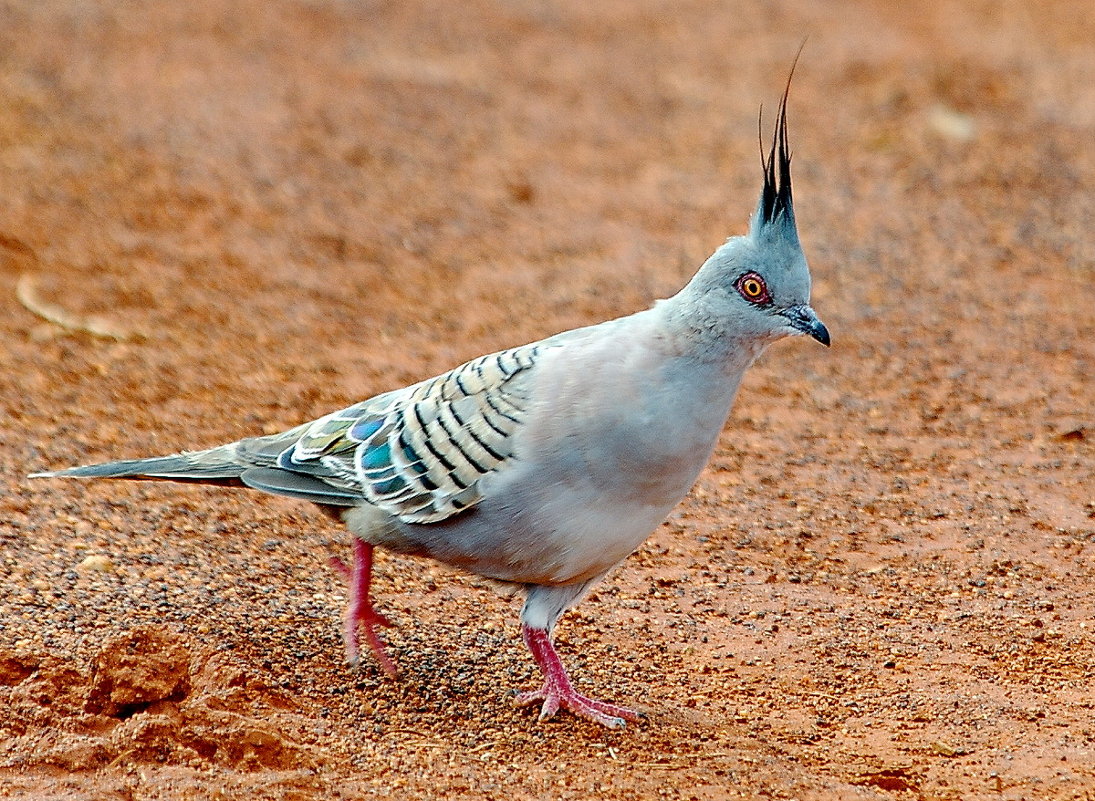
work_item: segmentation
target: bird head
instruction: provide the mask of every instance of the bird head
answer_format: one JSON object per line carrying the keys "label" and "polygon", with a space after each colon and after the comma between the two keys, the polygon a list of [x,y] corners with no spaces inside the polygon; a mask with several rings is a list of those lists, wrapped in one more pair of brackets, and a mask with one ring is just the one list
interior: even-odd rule
{"label": "bird head", "polygon": [[710,257],[690,284],[691,293],[700,297],[710,316],[718,316],[720,333],[737,340],[764,344],[789,335],[806,335],[829,347],[830,334],[809,304],[811,283],[808,265],[799,240],[795,219],[790,169],[791,156],[787,127],[787,102],[790,84],[790,76],[779,106],[771,144],[767,152],[761,143],[762,189],[747,235],[731,238]]}

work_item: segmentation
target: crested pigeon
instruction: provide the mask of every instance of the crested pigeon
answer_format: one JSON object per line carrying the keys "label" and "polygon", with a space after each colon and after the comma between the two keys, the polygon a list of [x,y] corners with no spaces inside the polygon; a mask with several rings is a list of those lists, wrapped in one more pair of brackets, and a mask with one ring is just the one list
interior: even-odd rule
{"label": "crested pigeon", "polygon": [[331,560],[348,578],[349,592],[343,635],[348,659],[357,662],[361,633],[384,671],[396,673],[375,628],[389,623],[374,607],[369,590],[374,546],[425,557],[526,590],[521,615],[522,637],[543,674],[542,687],[516,696],[518,705],[539,704],[541,721],[561,709],[610,727],[640,718],[633,710],[578,694],[551,641],[557,619],[645,540],[688,491],[710,457],[745,371],[769,344],[787,335],[804,334],[828,346],[830,334],[809,304],[811,278],[798,236],[793,208],[787,123],[789,80],[778,109],[771,147],[761,153],[763,184],[747,234],[726,240],[677,294],[637,313],[485,356],[423,382],[379,395],[280,434],[250,438],[207,450],[36,473],[33,477],[80,477],[161,479],[245,487],[313,502],[346,524],[353,536],[353,566]]}

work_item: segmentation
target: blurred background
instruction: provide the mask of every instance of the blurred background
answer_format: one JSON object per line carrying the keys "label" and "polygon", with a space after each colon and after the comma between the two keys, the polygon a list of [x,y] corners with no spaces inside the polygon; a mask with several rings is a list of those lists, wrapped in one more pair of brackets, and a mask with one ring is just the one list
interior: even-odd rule
{"label": "blurred background", "polygon": [[[454,797],[790,797],[1080,797],[1095,785],[1090,708],[1095,450],[1095,11],[1079,0],[556,2],[40,2],[0,2],[0,413],[0,696],[13,712],[0,726],[0,786],[18,798],[211,797],[215,791],[298,798],[441,793]],[[814,277],[814,305],[834,336],[831,352],[799,340],[773,347],[748,376],[712,466],[667,525],[560,628],[561,648],[588,691],[641,706],[651,721],[625,733],[602,733],[570,719],[537,726],[505,693],[534,679],[517,634],[516,606],[463,576],[415,560],[387,557],[379,569],[380,606],[400,623],[390,637],[402,682],[342,667],[338,634],[343,588],[324,563],[347,539],[304,506],[280,499],[175,486],[25,482],[32,470],[201,447],[282,429],[485,353],[640,309],[676,291],[725,237],[744,232],[761,186],[756,122],[763,104],[766,137],[793,58],[805,38],[789,101],[797,219]],[[147,677],[129,697],[114,691],[128,674]]]}

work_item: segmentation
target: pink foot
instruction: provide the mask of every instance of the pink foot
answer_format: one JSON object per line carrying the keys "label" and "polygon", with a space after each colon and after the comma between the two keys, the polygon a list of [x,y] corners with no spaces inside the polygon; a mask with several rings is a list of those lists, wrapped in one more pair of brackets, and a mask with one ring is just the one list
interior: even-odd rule
{"label": "pink foot", "polygon": [[519,694],[515,702],[519,707],[543,701],[539,719],[544,720],[552,717],[561,707],[578,716],[611,728],[624,726],[626,721],[638,722],[641,718],[640,714],[628,708],[603,702],[580,695],[574,689],[546,630],[532,627],[522,626],[523,639],[545,676],[544,685],[538,690]]}
{"label": "pink foot", "polygon": [[335,556],[330,559],[330,565],[349,582],[350,596],[344,619],[344,642],[347,660],[351,664],[357,664],[360,654],[359,627],[363,632],[371,651],[382,669],[393,679],[398,675],[395,664],[385,652],[384,646],[375,629],[376,626],[391,627],[392,623],[384,616],[373,608],[369,595],[371,576],[373,546],[354,538],[354,563],[352,569]]}

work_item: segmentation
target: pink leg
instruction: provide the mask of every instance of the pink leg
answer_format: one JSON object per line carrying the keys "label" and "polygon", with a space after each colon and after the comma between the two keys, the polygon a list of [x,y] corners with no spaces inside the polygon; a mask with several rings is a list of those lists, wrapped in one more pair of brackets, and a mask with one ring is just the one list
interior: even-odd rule
{"label": "pink leg", "polygon": [[546,630],[522,625],[523,639],[544,675],[545,681],[539,690],[522,693],[516,699],[517,704],[523,706],[542,701],[540,720],[549,719],[561,707],[579,716],[609,727],[623,727],[626,721],[636,722],[642,718],[638,713],[627,708],[591,699],[576,693]]}
{"label": "pink leg", "polygon": [[371,576],[373,545],[354,538],[354,562],[351,570],[339,559],[333,556],[329,563],[349,582],[350,596],[344,619],[344,641],[347,659],[350,664],[357,664],[360,653],[358,629],[364,630],[366,641],[384,672],[393,678],[398,675],[394,663],[386,653],[383,644],[375,630],[376,625],[389,627],[393,624],[373,608],[369,595]]}

